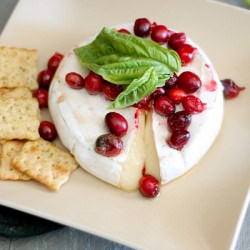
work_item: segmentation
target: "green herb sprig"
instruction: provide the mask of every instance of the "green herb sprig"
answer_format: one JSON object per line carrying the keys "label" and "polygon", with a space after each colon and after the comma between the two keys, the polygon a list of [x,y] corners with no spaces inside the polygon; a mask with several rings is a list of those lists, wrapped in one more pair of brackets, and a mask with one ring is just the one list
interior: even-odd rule
{"label": "green herb sprig", "polygon": [[102,30],[93,42],[73,50],[83,66],[100,75],[106,80],[115,84],[123,85],[124,91],[110,104],[110,108],[123,108],[135,104],[147,96],[154,92],[157,87],[164,86],[166,80],[167,80],[172,76],[174,72],[178,72],[181,66],[181,62],[178,54],[174,51],[163,47],[149,39],[121,33],[113,29],[103,28]]}

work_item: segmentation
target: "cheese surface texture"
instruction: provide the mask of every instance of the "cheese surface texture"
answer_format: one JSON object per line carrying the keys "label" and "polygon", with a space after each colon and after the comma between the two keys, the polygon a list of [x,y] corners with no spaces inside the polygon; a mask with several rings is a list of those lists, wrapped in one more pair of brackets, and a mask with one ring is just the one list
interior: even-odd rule
{"label": "cheese surface texture", "polygon": [[[182,67],[178,75],[182,72],[187,71],[191,71],[197,74],[200,78],[202,82],[202,87],[194,94],[202,100],[207,106],[206,110],[199,114],[192,115],[192,122],[188,129],[190,133],[190,139],[185,147],[180,151],[171,148],[165,141],[170,135],[167,125],[167,118],[160,115],[154,111],[145,111],[132,107],[127,107],[122,109],[114,110],[108,108],[110,101],[106,100],[103,95],[90,95],[84,88],[79,90],[70,88],[65,81],[66,73],[75,72],[80,74],[84,77],[88,74],[88,70],[82,66],[74,53],[73,49],[67,53],[55,75],[50,87],[49,96],[49,107],[51,115],[57,129],[60,139],[65,147],[72,153],[81,167],[90,173],[102,180],[125,190],[132,190],[136,189],[144,167],[147,173],[151,174],[157,178],[164,184],[183,174],[196,164],[208,150],[211,146],[220,130],[223,116],[223,97],[221,84],[215,71],[211,63],[203,51],[195,44],[190,40],[187,41],[198,49],[198,53],[190,65]],[[112,111],[117,112],[124,116],[128,123],[128,130],[126,135],[122,137],[124,147],[122,151],[118,156],[112,157],[107,157],[97,154],[94,149],[96,140],[98,136],[109,133],[104,121],[105,114]],[[117,28],[125,28],[132,31],[132,25],[123,25]],[[177,110],[182,110],[181,104],[177,106]],[[79,46],[86,44],[90,41],[82,43]]]}

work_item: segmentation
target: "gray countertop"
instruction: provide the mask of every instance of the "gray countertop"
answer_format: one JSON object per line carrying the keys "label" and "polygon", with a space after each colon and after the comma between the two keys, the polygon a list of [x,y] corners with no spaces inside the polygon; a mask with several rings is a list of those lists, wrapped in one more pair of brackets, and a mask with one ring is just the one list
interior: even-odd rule
{"label": "gray countertop", "polygon": [[[119,250],[126,249],[131,249],[121,245],[98,237],[75,229],[69,227],[65,227],[60,229],[37,236],[30,237],[26,238],[21,238],[17,239],[11,238],[0,237],[0,249],[6,250],[9,249],[29,250],[34,249],[40,250],[41,249],[61,249],[59,250],[68,249],[115,249]],[[249,206],[243,224],[238,241],[237,240],[236,250],[250,250],[250,208]],[[18,0],[0,0],[0,32],[2,31],[16,4]],[[237,0],[220,0],[218,1],[230,4],[249,9],[243,1]]]}

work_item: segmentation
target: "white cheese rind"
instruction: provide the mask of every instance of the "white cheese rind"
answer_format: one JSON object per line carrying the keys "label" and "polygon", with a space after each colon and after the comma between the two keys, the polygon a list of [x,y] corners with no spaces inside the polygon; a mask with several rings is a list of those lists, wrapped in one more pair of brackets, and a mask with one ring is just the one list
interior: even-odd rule
{"label": "white cheese rind", "polygon": [[[143,152],[143,155],[136,155],[137,163],[135,163],[135,173],[137,177],[128,184],[123,184],[123,182],[128,183],[124,173],[121,181],[121,174],[123,170],[123,166],[127,161],[129,155],[130,157],[130,149],[134,144],[134,139],[142,140],[138,137],[142,137],[144,132],[144,115],[139,113],[137,109],[131,107],[117,111],[125,117],[128,123],[128,131],[126,135],[122,137],[124,148],[122,152],[117,157],[105,157],[96,153],[94,149],[96,140],[99,135],[108,133],[104,120],[105,114],[115,110],[107,109],[110,102],[100,95],[89,95],[85,89],[77,90],[70,88],[65,81],[65,75],[70,72],[76,72],[86,76],[86,73],[79,64],[78,60],[71,50],[66,55],[57,72],[50,87],[49,96],[49,107],[52,118],[58,131],[59,136],[63,144],[75,157],[78,163],[87,171],[97,177],[109,183],[124,189],[132,190],[138,188],[138,181],[144,162],[144,145],[139,145],[138,152]],[[137,133],[142,130],[141,134],[137,137]],[[138,115],[138,119],[134,118]],[[136,150],[131,150],[135,152]]]}
{"label": "white cheese rind", "polygon": [[[190,138],[186,146],[180,151],[171,148],[167,145],[166,141],[171,135],[167,128],[167,118],[161,116],[154,111],[152,115],[152,122],[150,125],[154,135],[154,143],[150,146],[156,148],[149,151],[157,150],[158,161],[155,161],[155,165],[160,167],[160,176],[161,184],[165,184],[180,176],[185,173],[196,164],[197,164],[209,149],[215,140],[220,130],[223,118],[224,101],[222,85],[209,59],[203,51],[193,42],[189,38],[188,42],[198,49],[198,52],[191,64],[187,66],[183,66],[179,74],[185,71],[191,71],[199,76],[203,84],[201,88],[197,92],[193,94],[201,99],[203,103],[206,103],[207,107],[202,113],[192,115],[192,121],[188,129],[190,133]],[[158,176],[157,171],[150,166],[147,173]],[[214,90],[209,87],[211,81],[215,81],[217,86]],[[182,110],[183,108],[181,104],[177,106],[177,110]],[[149,164],[147,164],[150,160],[146,158],[146,169]]]}
{"label": "white cheese rind", "polygon": [[[129,125],[129,129],[127,133],[122,139],[124,142],[124,149],[121,154],[115,157],[105,157],[98,154],[94,151],[94,146],[96,138],[100,135],[108,132],[104,122],[104,118],[105,114],[111,111],[107,108],[109,103],[102,95],[93,96],[88,94],[85,89],[77,90],[72,89],[65,83],[65,75],[70,72],[76,72],[85,76],[88,71],[82,67],[72,50],[67,53],[55,75],[50,88],[49,99],[49,107],[52,118],[57,128],[60,139],[66,148],[74,155],[80,166],[90,173],[104,181],[126,190],[132,190],[137,189],[145,159],[146,165],[146,171],[161,180],[162,185],[185,173],[199,161],[211,146],[220,130],[223,116],[223,102],[222,87],[217,75],[205,53],[195,44],[190,40],[188,41],[198,49],[198,54],[193,62],[188,66],[182,67],[181,71],[191,70],[200,76],[204,86],[195,94],[204,102],[207,103],[207,109],[200,114],[193,115],[192,122],[188,130],[190,131],[191,137],[187,145],[180,151],[171,148],[167,145],[166,140],[170,135],[166,123],[166,118],[154,112],[147,116],[145,126],[144,113],[141,113],[135,123],[135,116],[138,116],[138,110],[132,107],[118,110],[127,120]],[[217,81],[217,90],[213,91],[208,91],[205,84],[211,80]],[[116,26],[116,28],[126,28],[132,32],[133,24]],[[80,45],[90,42],[90,40]],[[181,109],[181,105],[177,108]]]}

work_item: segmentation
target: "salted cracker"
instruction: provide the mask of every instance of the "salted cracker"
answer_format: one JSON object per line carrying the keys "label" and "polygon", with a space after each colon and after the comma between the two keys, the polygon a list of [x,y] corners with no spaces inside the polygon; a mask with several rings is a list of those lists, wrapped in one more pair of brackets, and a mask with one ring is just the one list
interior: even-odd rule
{"label": "salted cracker", "polygon": [[0,140],[9,140],[16,139],[23,140],[21,139],[35,140],[40,137],[38,129],[40,124],[40,112],[38,103],[37,99],[33,98],[23,98],[25,99],[17,98],[13,98],[1,99],[0,97]]}
{"label": "salted cracker", "polygon": [[12,164],[16,169],[28,175],[33,179],[45,185],[50,189],[54,191],[59,190],[62,185],[67,182],[69,178],[72,171],[78,167],[77,163],[72,155],[64,151],[56,146],[52,143],[41,139],[33,141],[29,141],[25,143],[19,155],[18,155],[13,159]]}
{"label": "salted cracker", "polygon": [[30,180],[31,178],[27,175],[22,173],[16,169],[12,167],[11,163],[12,163],[13,158],[19,154],[23,146],[24,142],[20,141],[7,141],[1,145],[1,149],[0,168],[0,180]]}
{"label": "salted cracker", "polygon": [[0,88],[0,97],[1,99],[16,98],[32,98],[32,94],[31,90],[25,87],[18,87],[16,88],[11,89],[5,88]]}
{"label": "salted cracker", "polygon": [[38,72],[37,62],[38,56],[37,50],[32,50],[21,48],[7,47],[1,46],[0,49],[0,88],[4,87],[9,88],[22,87],[26,87],[32,90],[34,90],[38,88],[37,76]]}

